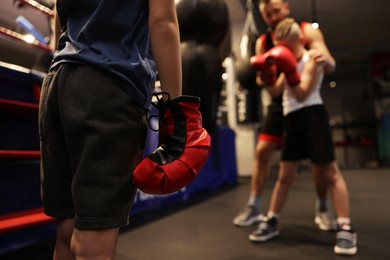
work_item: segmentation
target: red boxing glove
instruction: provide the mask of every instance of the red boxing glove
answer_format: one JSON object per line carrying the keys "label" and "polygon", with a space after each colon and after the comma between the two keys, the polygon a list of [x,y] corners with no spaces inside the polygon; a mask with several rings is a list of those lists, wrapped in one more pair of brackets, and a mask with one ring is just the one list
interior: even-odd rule
{"label": "red boxing glove", "polygon": [[[159,110],[159,144],[158,148],[142,161],[136,168],[133,174],[133,182],[137,188],[146,193],[158,195],[176,192],[194,180],[197,175],[206,162],[210,151],[211,139],[208,133],[202,126],[202,117],[199,111],[200,101],[200,97],[188,96],[181,96],[171,100],[165,101],[158,99],[156,106]],[[162,92],[155,96],[162,95]]]}
{"label": "red boxing glove", "polygon": [[253,56],[252,56],[250,60],[250,63],[253,69],[260,73],[261,80],[265,82],[266,85],[274,85],[277,79],[276,72],[276,65],[274,64],[267,63],[267,56],[263,54],[258,54]]}
{"label": "red boxing glove", "polygon": [[272,64],[276,63],[279,70],[285,74],[287,82],[291,86],[297,86],[300,82],[300,76],[297,70],[297,63],[296,59],[290,49],[284,46],[275,46],[269,50],[265,53],[266,59],[266,63]]}

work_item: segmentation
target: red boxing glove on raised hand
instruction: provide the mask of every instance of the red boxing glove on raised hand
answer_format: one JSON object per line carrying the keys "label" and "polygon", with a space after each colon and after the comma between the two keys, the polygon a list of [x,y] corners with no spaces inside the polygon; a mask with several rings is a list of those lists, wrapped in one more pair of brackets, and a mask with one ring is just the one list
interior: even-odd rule
{"label": "red boxing glove on raised hand", "polygon": [[200,98],[192,96],[180,96],[170,100],[164,101],[159,98],[156,106],[159,111],[159,146],[135,168],[133,175],[133,184],[143,192],[156,195],[173,193],[179,190],[194,180],[197,175],[206,162],[210,151],[211,143],[211,139],[208,133],[202,126],[202,117],[199,110],[200,102]]}
{"label": "red boxing glove on raised hand", "polygon": [[277,79],[276,74],[276,65],[274,64],[267,63],[267,56],[264,54],[258,54],[251,57],[250,62],[251,65],[254,70],[260,73],[261,80],[267,85],[274,85]]}
{"label": "red boxing glove on raised hand", "polygon": [[269,50],[265,53],[266,63],[272,64],[276,64],[279,70],[285,74],[287,82],[291,86],[297,86],[300,82],[300,76],[297,70],[297,62],[295,57],[291,50],[284,46],[275,46]]}

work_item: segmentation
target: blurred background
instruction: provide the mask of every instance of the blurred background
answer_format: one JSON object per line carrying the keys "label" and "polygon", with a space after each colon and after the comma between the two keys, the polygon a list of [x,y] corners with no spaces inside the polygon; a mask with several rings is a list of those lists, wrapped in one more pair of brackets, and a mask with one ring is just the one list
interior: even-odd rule
{"label": "blurred background", "polygon": [[[230,185],[236,185],[239,177],[250,177],[258,131],[260,131],[264,108],[270,99],[267,93],[253,85],[253,71],[248,69],[249,58],[254,52],[254,42],[259,35],[267,30],[257,8],[258,0],[176,0],[182,42],[183,66],[183,93],[200,96],[202,100],[201,110],[205,127],[212,136],[214,145],[211,158],[199,178],[187,188],[170,197],[156,198],[148,194],[138,193],[132,214],[136,214],[177,202],[185,201],[196,194]],[[337,160],[343,169],[369,169],[373,171],[386,169],[390,164],[390,32],[390,1],[384,0],[289,0],[292,16],[298,21],[317,23],[323,34],[327,45],[337,62],[336,72],[325,77],[321,92],[330,117]],[[55,0],[2,0],[0,10],[0,245],[0,254],[34,244],[52,237],[54,230],[53,221],[42,214],[39,191],[39,147],[37,117],[41,83],[49,68],[53,52],[50,41],[52,34],[51,22]],[[156,145],[156,136],[150,133],[146,151],[151,151]],[[280,154],[276,153],[272,161],[272,169],[277,170]]]}

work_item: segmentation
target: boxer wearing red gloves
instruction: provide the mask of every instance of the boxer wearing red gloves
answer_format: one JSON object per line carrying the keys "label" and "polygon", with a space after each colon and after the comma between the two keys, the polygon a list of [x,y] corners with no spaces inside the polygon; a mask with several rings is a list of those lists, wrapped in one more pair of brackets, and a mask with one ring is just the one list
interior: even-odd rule
{"label": "boxer wearing red gloves", "polygon": [[[274,93],[270,93],[272,97],[269,105],[264,108],[265,114],[262,122],[261,129],[256,146],[255,155],[251,179],[251,185],[249,198],[245,206],[234,219],[233,222],[236,226],[248,226],[257,223],[260,218],[261,200],[262,192],[269,174],[270,163],[274,152],[281,146],[282,140],[283,123],[282,100],[282,96]],[[256,43],[256,54],[263,54],[274,47],[274,30],[277,24],[283,19],[289,16],[290,12],[290,5],[288,0],[261,0],[259,3],[259,9],[264,20],[268,27],[268,31],[260,36]],[[325,43],[322,33],[320,29],[314,29],[310,23],[303,22],[299,25],[302,33],[302,41],[307,49],[317,49],[320,59],[325,61],[325,73],[330,73],[334,71],[336,64]],[[315,178],[315,183],[318,199],[317,197],[315,208],[315,223],[323,230],[334,230],[336,227],[336,222],[327,204],[327,187],[323,185],[324,180]],[[276,79],[276,63],[265,70],[258,71],[257,83],[261,87],[272,84]],[[274,88],[267,87],[263,94],[267,92],[274,92]]]}
{"label": "boxer wearing red gloves", "polygon": [[[266,53],[265,63],[275,63],[280,70],[284,71],[272,87],[279,91],[283,91],[283,112],[285,119],[284,139],[282,149],[282,160],[280,166],[279,176],[274,188],[267,216],[263,218],[258,227],[248,238],[253,242],[264,242],[278,235],[277,225],[280,213],[287,198],[288,192],[295,178],[299,161],[305,159],[311,159],[314,174],[322,175],[332,194],[333,203],[337,216],[338,229],[334,253],[342,255],[354,255],[357,251],[357,235],[351,227],[349,212],[349,205],[348,190],[335,158],[331,131],[327,114],[320,93],[320,89],[324,74],[324,63],[318,59],[318,54],[315,50],[306,51],[301,41],[299,26],[293,19],[287,18],[279,23],[275,31],[275,39],[278,46]],[[299,77],[294,71],[301,73],[300,82],[298,82]],[[256,65],[257,58],[252,62]],[[259,62],[265,62],[262,57]],[[290,57],[295,57],[295,60]]]}
{"label": "boxer wearing red gloves", "polygon": [[[201,149],[201,159],[205,160],[208,149],[207,136],[202,135],[201,118],[198,110],[199,101],[196,97],[181,98],[182,75],[179,31],[174,0],[122,1],[116,0],[72,1],[60,1],[56,3],[56,36],[59,37],[50,70],[43,83],[40,102],[39,125],[41,148],[41,171],[42,197],[45,214],[57,219],[56,243],[53,259],[115,259],[119,228],[128,224],[130,211],[136,191],[132,176],[134,170],[142,159],[146,142],[147,128],[146,112],[150,109],[157,69],[162,89],[172,97],[162,115],[164,136],[171,128],[175,133],[164,137],[163,148],[169,151],[176,148],[180,150],[173,159],[183,159],[188,151],[196,159],[198,152],[192,145],[197,143],[197,138],[206,139],[202,144],[206,152]],[[162,192],[170,192],[192,180],[204,161],[199,160],[189,171],[174,165],[175,176]],[[180,145],[169,146],[174,138],[185,139]],[[154,187],[160,180],[147,180]],[[154,169],[148,168],[146,173],[153,174]],[[143,174],[143,165],[137,168]],[[177,122],[185,126],[177,128]],[[183,180],[179,176],[190,176]],[[163,170],[171,171],[163,165]],[[180,184],[174,184],[176,178]],[[141,181],[136,184],[146,185]]]}

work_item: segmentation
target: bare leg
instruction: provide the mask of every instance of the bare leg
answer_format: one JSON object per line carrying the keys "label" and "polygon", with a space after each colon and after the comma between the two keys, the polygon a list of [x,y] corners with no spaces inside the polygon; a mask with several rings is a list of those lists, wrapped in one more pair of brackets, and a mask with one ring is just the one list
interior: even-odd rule
{"label": "bare leg", "polygon": [[256,146],[256,154],[253,166],[251,180],[251,187],[249,199],[245,207],[233,220],[233,224],[237,226],[248,226],[258,222],[260,219],[261,201],[261,197],[264,187],[266,181],[269,174],[269,166],[272,154],[276,149],[278,145],[277,143],[263,140],[259,140]]}
{"label": "bare leg", "polygon": [[270,204],[269,211],[274,213],[278,215],[286,202],[289,190],[292,184],[295,179],[297,168],[298,162],[294,161],[282,162],[280,163],[280,167],[278,179],[274,187]]}
{"label": "bare leg", "polygon": [[73,255],[72,255],[70,247],[71,243],[71,238],[73,233],[74,225],[74,220],[72,219],[66,219],[64,220],[59,220],[57,221],[56,242],[53,259],[55,260],[59,260],[63,259],[65,260],[74,259]]}
{"label": "bare leg", "polygon": [[323,165],[313,165],[315,174],[321,174],[326,177],[326,180],[329,186],[332,198],[333,204],[335,208],[336,214],[338,218],[349,218],[349,197],[347,187],[345,183],[344,179],[340,171],[336,161],[331,162],[331,163]]}
{"label": "bare leg", "polygon": [[319,168],[317,167],[313,167],[313,173],[314,181],[318,198],[324,200],[327,198],[328,186],[327,178],[326,178],[325,174],[321,174],[319,171]]}
{"label": "bare leg", "polygon": [[119,228],[106,229],[100,230],[82,230],[75,228],[73,234],[71,242],[71,249],[77,260],[91,259],[98,260],[111,260],[115,259],[117,242],[118,242]]}
{"label": "bare leg", "polygon": [[331,163],[323,165],[314,165],[317,169],[316,172],[321,173],[326,176],[327,180],[329,184],[333,203],[337,216],[337,221],[341,229],[337,231],[336,238],[336,244],[334,247],[334,253],[341,255],[355,255],[357,252],[357,236],[353,229],[351,228],[349,214],[349,196],[346,184],[342,175],[339,169],[336,161],[331,162]]}
{"label": "bare leg", "polygon": [[268,218],[262,219],[257,229],[249,235],[249,240],[256,242],[264,242],[269,240],[279,235],[279,231],[277,229],[278,216],[281,210],[287,199],[288,192],[294,180],[296,175],[296,171],[298,162],[283,162],[283,160],[280,164],[279,174],[277,182],[275,184],[272,195],[270,206],[267,215]]}
{"label": "bare leg", "polygon": [[262,194],[264,186],[269,174],[269,167],[271,158],[274,152],[277,148],[277,144],[273,142],[263,141],[265,140],[261,140],[257,143],[256,150],[256,156],[255,161],[253,165],[253,169],[251,179],[251,195],[258,196]]}

